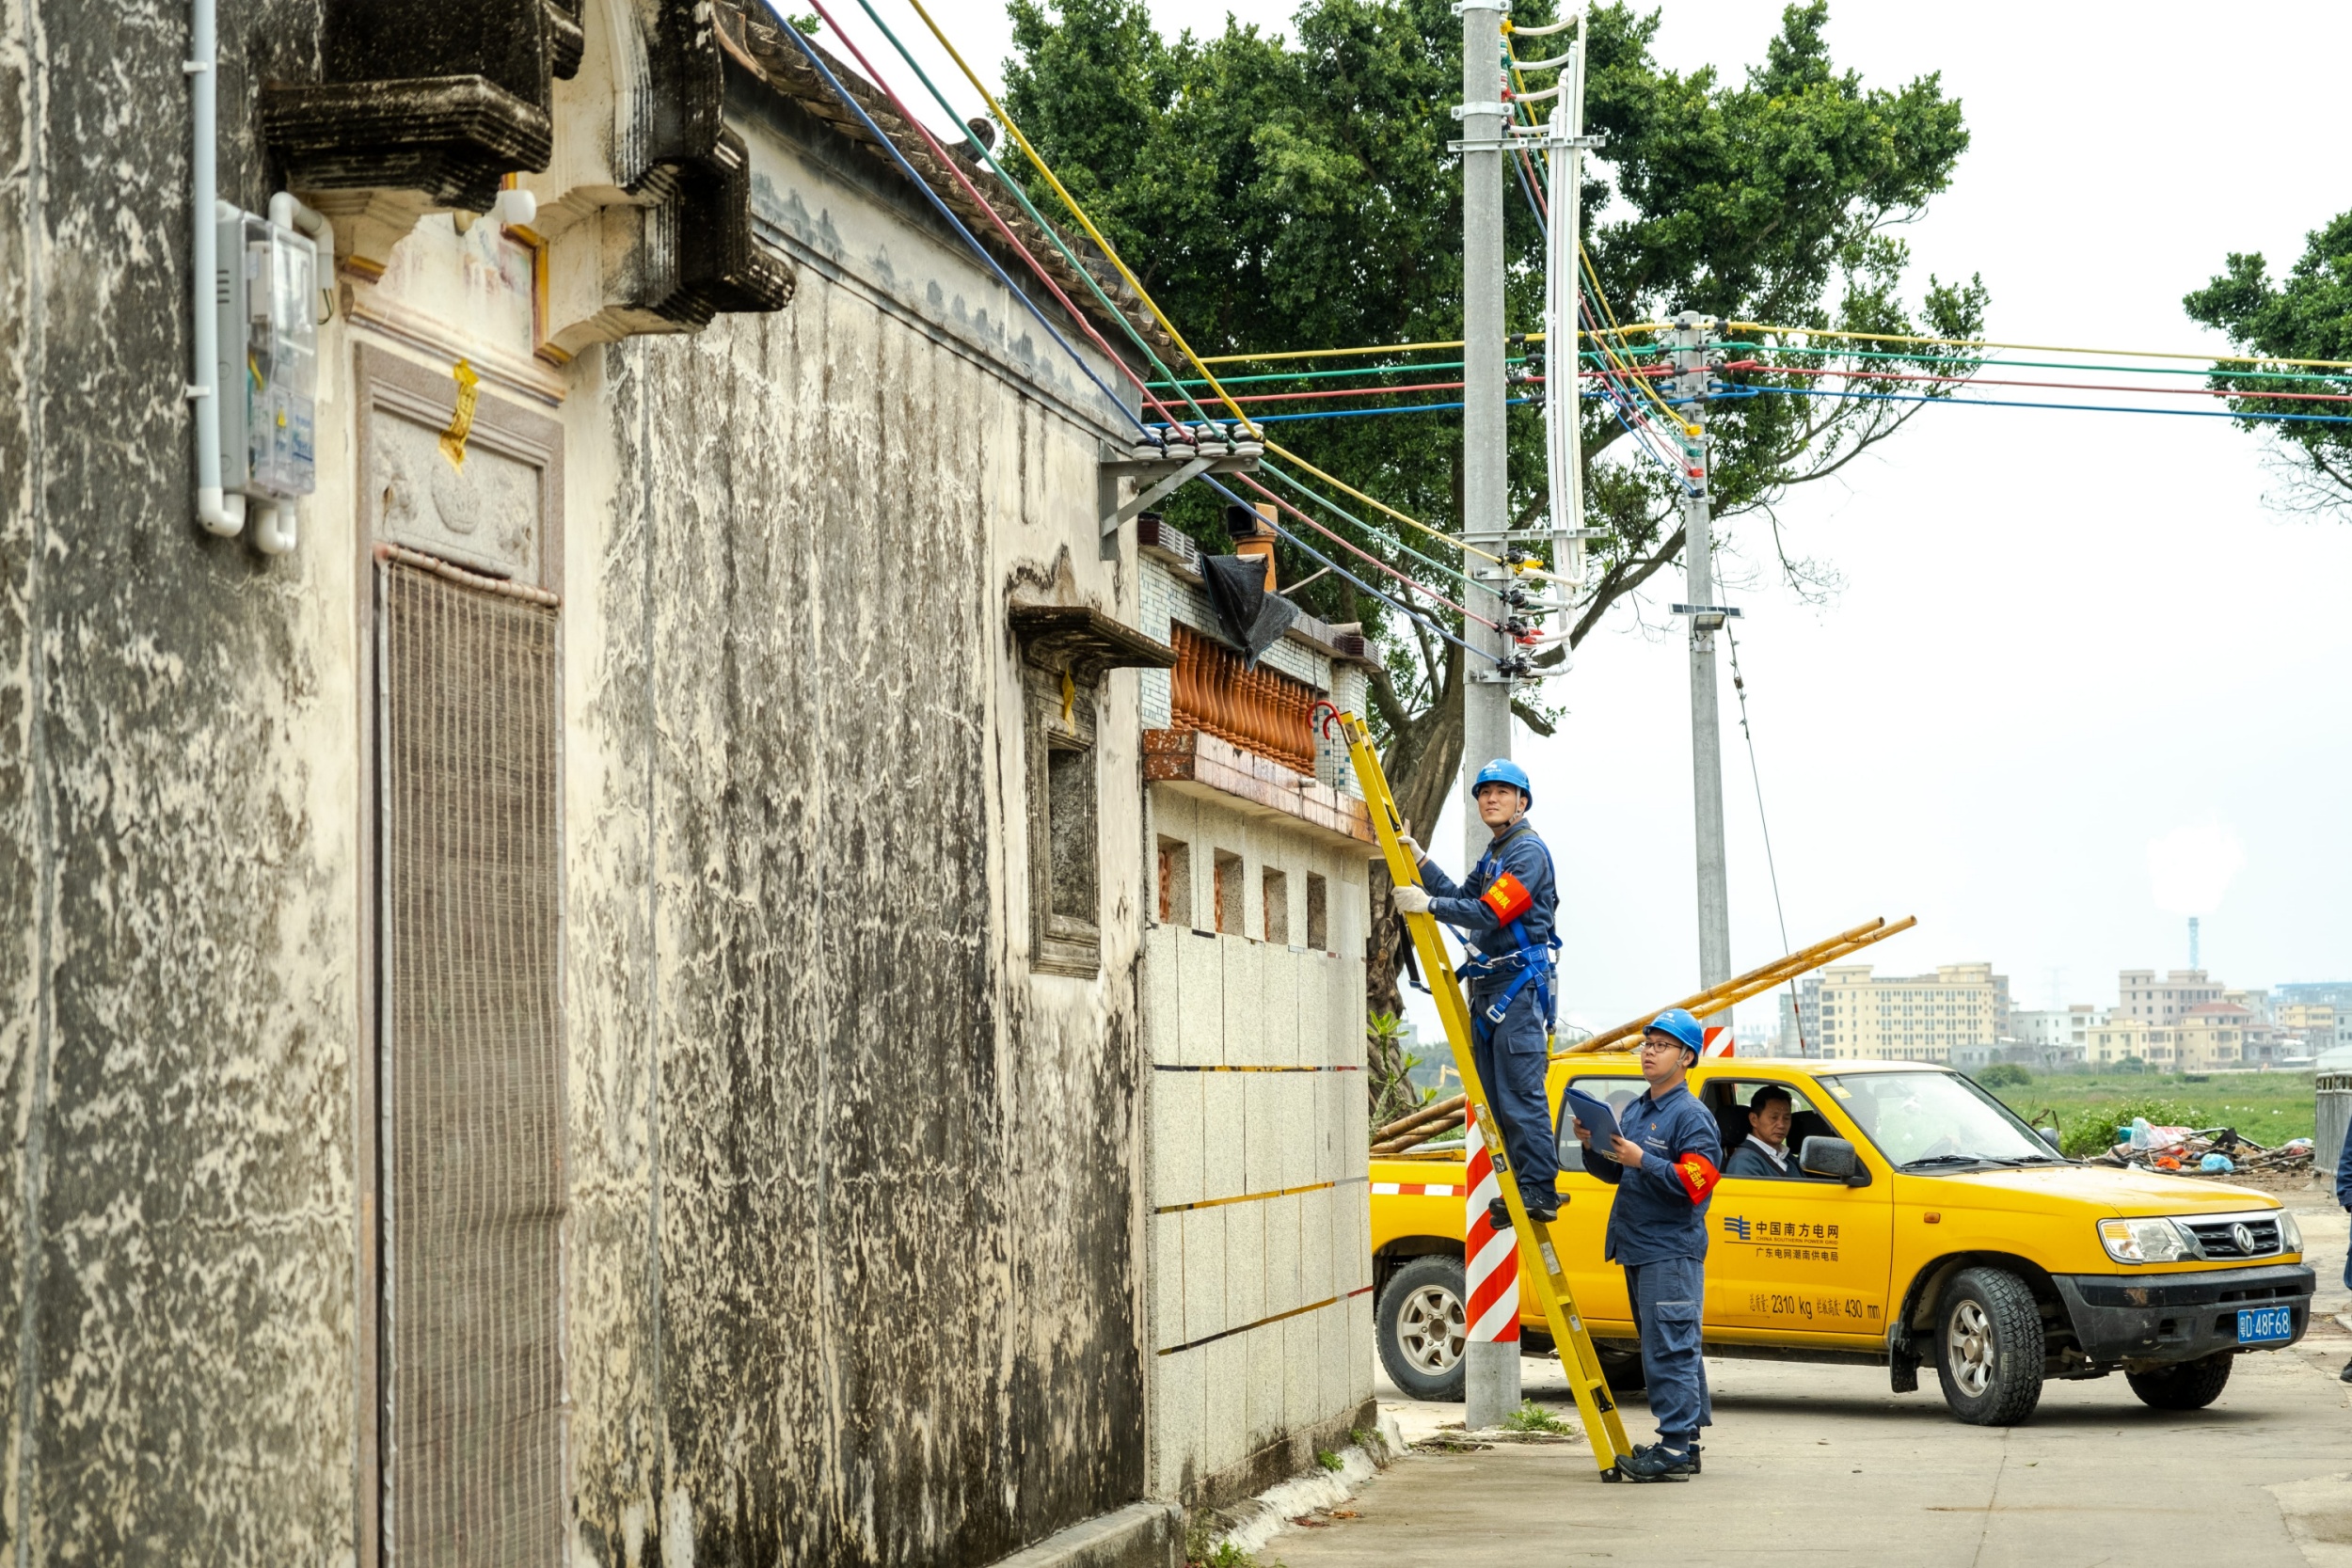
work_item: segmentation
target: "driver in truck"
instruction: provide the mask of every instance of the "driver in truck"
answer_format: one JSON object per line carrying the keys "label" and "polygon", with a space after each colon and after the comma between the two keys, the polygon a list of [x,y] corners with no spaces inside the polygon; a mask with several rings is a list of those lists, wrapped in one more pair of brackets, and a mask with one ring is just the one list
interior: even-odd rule
{"label": "driver in truck", "polygon": [[1793,1178],[1787,1143],[1793,1117],[1793,1098],[1788,1090],[1777,1085],[1768,1085],[1756,1090],[1746,1108],[1750,1135],[1729,1153],[1723,1172],[1724,1176],[1773,1180]]}

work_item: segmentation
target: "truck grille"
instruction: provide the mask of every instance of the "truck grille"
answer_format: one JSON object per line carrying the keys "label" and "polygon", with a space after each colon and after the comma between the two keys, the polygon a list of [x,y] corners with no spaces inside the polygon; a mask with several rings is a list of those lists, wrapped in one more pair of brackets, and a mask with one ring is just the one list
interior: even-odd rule
{"label": "truck grille", "polygon": [[2277,1218],[2267,1215],[2245,1215],[2183,1222],[2186,1229],[2194,1236],[2203,1256],[2209,1259],[2249,1258],[2274,1255],[2280,1250],[2280,1232]]}

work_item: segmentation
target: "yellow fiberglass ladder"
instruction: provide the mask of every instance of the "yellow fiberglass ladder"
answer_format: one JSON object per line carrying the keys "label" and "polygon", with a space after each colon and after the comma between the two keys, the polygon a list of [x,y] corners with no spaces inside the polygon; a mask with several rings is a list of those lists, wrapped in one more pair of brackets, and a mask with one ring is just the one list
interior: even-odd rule
{"label": "yellow fiberglass ladder", "polygon": [[[1432,915],[1425,912],[1406,917],[1416,953],[1441,1016],[1475,1126],[1485,1142],[1518,1238],[1523,1264],[1532,1255],[1540,1259],[1540,1268],[1521,1268],[1522,1279],[1531,1280],[1569,1383],[1602,1480],[1619,1481],[1618,1461],[1631,1454],[1622,1421],[1572,1294],[1548,1227],[1537,1224],[1527,1212],[1470,1053],[1471,1022],[1469,1006]],[[1418,863],[1400,845],[1403,824],[1367,729],[1356,715],[1334,709],[1334,720],[1341,727],[1394,885],[1421,886]]]}

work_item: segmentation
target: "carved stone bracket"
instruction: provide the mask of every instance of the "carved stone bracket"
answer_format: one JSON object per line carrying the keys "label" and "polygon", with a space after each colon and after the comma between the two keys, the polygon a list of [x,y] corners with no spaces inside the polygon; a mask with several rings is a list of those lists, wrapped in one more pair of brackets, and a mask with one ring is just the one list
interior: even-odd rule
{"label": "carved stone bracket", "polygon": [[1051,673],[1068,672],[1078,686],[1091,686],[1113,668],[1173,668],[1178,657],[1176,650],[1091,607],[1057,605],[1014,605],[1007,614],[1028,662]]}
{"label": "carved stone bracket", "polygon": [[432,211],[487,212],[508,176],[526,176],[540,214],[521,237],[548,245],[548,307],[540,355],[561,364],[589,345],[640,333],[697,330],[720,313],[781,309],[793,296],[794,270],[753,235],[746,150],[722,120],[724,62],[705,0],[328,0],[322,40],[323,81],[264,88],[263,134],[288,163],[289,183],[336,222],[339,264],[351,276],[381,277],[392,249]]}

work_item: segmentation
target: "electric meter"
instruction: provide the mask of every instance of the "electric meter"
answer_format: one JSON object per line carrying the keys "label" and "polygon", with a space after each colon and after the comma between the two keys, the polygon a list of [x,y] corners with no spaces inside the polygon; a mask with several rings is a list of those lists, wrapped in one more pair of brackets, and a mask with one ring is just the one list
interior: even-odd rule
{"label": "electric meter", "polygon": [[315,490],[314,404],[317,364],[317,248],[308,237],[255,214],[239,213],[221,220],[218,245],[219,364],[217,368],[223,488],[267,499],[293,500]]}

